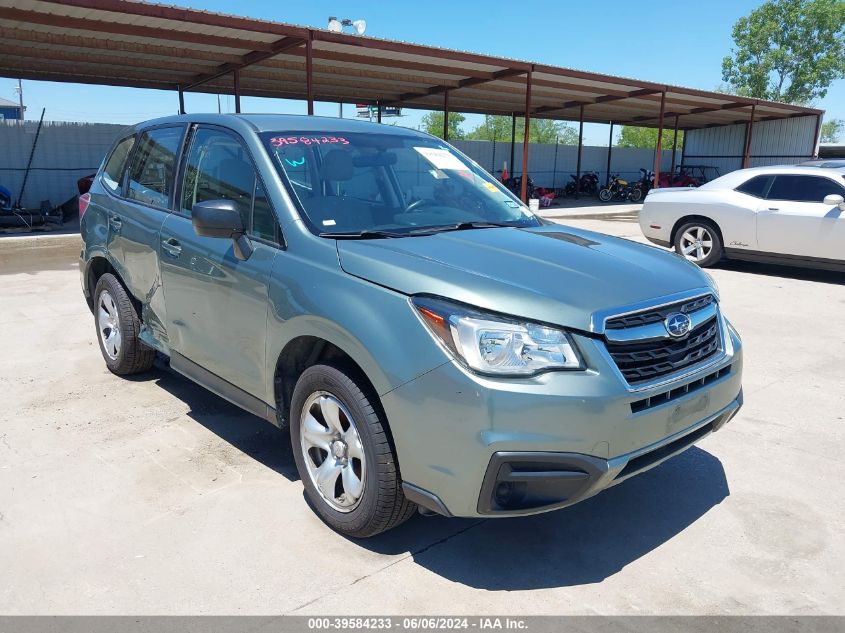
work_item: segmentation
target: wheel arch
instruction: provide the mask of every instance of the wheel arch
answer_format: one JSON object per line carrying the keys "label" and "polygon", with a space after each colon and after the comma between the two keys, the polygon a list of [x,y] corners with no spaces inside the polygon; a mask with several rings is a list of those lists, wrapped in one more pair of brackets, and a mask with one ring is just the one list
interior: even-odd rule
{"label": "wheel arch", "polygon": [[112,261],[105,253],[97,252],[91,256],[88,260],[85,271],[85,296],[89,309],[94,313],[94,294],[97,284],[102,276],[107,273],[112,274],[124,288],[138,315],[141,315],[141,303],[132,293],[129,289],[126,283]]}
{"label": "wheel arch", "polygon": [[283,427],[289,424],[291,400],[294,388],[299,378],[306,369],[317,364],[326,364],[345,372],[356,382],[375,407],[388,428],[387,432],[390,437],[389,429],[377,388],[360,363],[348,352],[339,345],[325,338],[314,335],[299,335],[287,342],[277,358],[273,375],[273,392],[278,425]]}
{"label": "wheel arch", "polygon": [[98,282],[102,275],[108,273],[112,274],[125,286],[119,274],[110,260],[103,254],[94,254],[88,261],[86,265],[84,277],[85,283],[85,295],[89,308],[93,313],[94,305],[94,292]]}
{"label": "wheel arch", "polygon": [[682,217],[675,222],[670,233],[670,243],[674,248],[675,242],[675,238],[680,227],[689,222],[694,221],[704,222],[714,227],[723,246],[725,243],[721,228],[718,222],[711,218],[700,214],[689,214]]}

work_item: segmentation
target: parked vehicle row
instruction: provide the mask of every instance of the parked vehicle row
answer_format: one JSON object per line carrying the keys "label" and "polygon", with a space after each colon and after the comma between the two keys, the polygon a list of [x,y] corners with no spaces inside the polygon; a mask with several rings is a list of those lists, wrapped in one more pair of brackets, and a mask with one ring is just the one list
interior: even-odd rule
{"label": "parked vehicle row", "polygon": [[[583,172],[579,175],[570,174],[570,179],[563,188],[546,188],[536,186],[532,178],[528,177],[526,191],[528,199],[539,198],[542,206],[547,206],[556,198],[565,197],[597,196],[602,202],[621,201],[639,203],[653,187],[655,176],[654,172],[640,167],[640,178],[635,182],[630,182],[622,178],[620,174],[612,174],[602,187],[598,172],[592,171]],[[680,165],[671,173],[661,173],[659,180],[661,187],[697,187],[720,175],[718,168],[710,166],[694,165]],[[503,178],[502,183],[517,196],[521,196],[522,176]]]}
{"label": "parked vehicle row", "polygon": [[741,407],[742,343],[722,312],[716,286],[697,266],[653,247],[551,223],[540,218],[474,162],[441,140],[411,129],[332,118],[267,115],[181,115],[140,124],[120,138],[81,199],[81,286],[92,312],[97,340],[106,366],[118,376],[147,371],[158,352],[173,370],[279,427],[288,427],[296,466],[313,510],[331,527],[353,537],[371,536],[404,522],[420,508],[447,516],[498,517],[538,513],[570,505],[657,465],[725,425]]}

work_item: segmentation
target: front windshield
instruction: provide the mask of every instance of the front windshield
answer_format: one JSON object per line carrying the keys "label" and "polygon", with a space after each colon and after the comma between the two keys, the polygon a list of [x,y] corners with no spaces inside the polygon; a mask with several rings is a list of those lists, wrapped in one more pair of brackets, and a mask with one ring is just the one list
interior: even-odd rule
{"label": "front windshield", "polygon": [[479,167],[438,139],[395,133],[345,133],[342,137],[329,131],[320,133],[274,132],[260,134],[262,140],[314,231],[328,238],[335,234],[388,233],[392,236],[419,234],[429,229],[450,228],[465,224],[523,226],[538,226],[542,223],[507,190]]}

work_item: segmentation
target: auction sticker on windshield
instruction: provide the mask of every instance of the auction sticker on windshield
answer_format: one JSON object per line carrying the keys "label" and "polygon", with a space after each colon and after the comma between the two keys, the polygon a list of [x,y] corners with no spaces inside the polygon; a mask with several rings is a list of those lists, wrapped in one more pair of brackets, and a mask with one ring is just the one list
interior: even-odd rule
{"label": "auction sticker on windshield", "polygon": [[470,169],[464,164],[454,155],[447,150],[443,149],[427,147],[414,147],[414,149],[436,168],[442,170],[452,170],[467,171]]}

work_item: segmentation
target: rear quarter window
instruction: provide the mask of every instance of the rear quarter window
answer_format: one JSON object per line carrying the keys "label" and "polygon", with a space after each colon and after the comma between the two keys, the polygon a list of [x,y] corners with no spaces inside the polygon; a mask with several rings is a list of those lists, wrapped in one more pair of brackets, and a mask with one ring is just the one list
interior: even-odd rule
{"label": "rear quarter window", "polygon": [[123,139],[117,144],[112,152],[107,159],[102,173],[101,180],[104,186],[111,191],[115,193],[119,193],[121,188],[122,179],[127,160],[135,141],[135,137],[131,136]]}
{"label": "rear quarter window", "polygon": [[765,198],[773,177],[769,175],[763,175],[754,177],[739,186],[734,190],[759,198]]}

